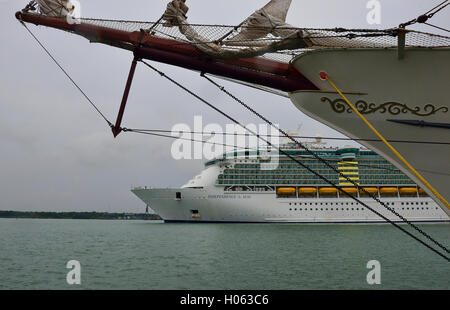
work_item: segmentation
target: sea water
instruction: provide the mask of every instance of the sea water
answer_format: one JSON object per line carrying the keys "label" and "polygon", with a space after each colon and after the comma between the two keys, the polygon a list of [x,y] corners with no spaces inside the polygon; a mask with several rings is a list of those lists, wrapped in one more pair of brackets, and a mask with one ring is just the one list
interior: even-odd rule
{"label": "sea water", "polygon": [[[161,222],[133,221],[0,219],[0,289],[227,289],[285,289],[289,290],[306,289],[450,289],[450,264],[391,225],[307,225],[275,224],[166,224]],[[448,247],[450,243],[450,224],[420,225],[426,232]],[[380,262],[380,284],[368,285],[367,274],[372,270],[367,268],[367,263],[373,260]],[[82,284],[68,285],[67,275],[72,270],[66,266],[71,259],[80,263],[79,276]]]}

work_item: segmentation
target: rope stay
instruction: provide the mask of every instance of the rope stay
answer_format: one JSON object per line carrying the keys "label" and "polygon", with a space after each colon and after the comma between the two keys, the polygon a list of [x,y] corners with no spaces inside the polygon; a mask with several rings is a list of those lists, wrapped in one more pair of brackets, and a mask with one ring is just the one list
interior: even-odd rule
{"label": "rope stay", "polygon": [[[209,141],[200,140],[196,139],[179,137],[175,136],[167,135],[159,133],[154,133],[146,131],[138,130],[134,129],[122,128],[123,133],[124,132],[128,132],[135,133],[152,136],[168,138],[187,141],[196,142],[213,145],[216,145],[226,147],[234,148],[237,146],[228,144]],[[243,150],[251,150],[255,151],[259,148],[245,147],[244,146]]]}
{"label": "rope stay", "polygon": [[[140,61],[155,72],[200,101],[245,130],[293,161],[300,165],[333,187],[339,189],[339,187],[333,182],[329,180],[294,157],[262,137],[262,136],[241,124],[241,123],[192,91],[164,73],[143,60]],[[344,191],[343,194],[362,205],[375,214],[384,220],[397,228],[429,249],[437,254],[449,262],[450,262],[450,258],[402,227],[398,224],[372,208],[368,205],[356,197]],[[439,247],[446,253],[450,253],[449,249],[437,241],[418,227],[399,214],[394,210],[379,200],[368,193],[375,200],[398,217],[404,222],[413,228],[427,239]],[[307,151],[311,152],[312,156],[317,156],[302,144],[291,137],[257,112],[254,111],[255,115],[259,115],[261,117],[270,125],[277,129],[286,137],[290,139]],[[340,174],[340,172],[319,157],[316,158]],[[248,109],[253,110],[252,108],[248,106],[230,93],[226,92],[242,104],[248,107]],[[213,81],[215,85],[220,87],[222,91],[226,91],[224,87],[217,84]],[[348,180],[357,186],[352,180]],[[347,179],[349,177],[343,176]]]}
{"label": "rope stay", "polygon": [[417,23],[421,23],[447,32],[450,32],[450,30],[431,24],[427,22],[429,19],[433,18],[435,14],[436,14],[445,8],[450,5],[450,0],[445,0],[427,12],[407,22],[403,23],[399,25],[399,28],[406,28],[406,27]]}
{"label": "rope stay", "polygon": [[[357,142],[359,141],[382,142],[378,139],[372,139],[358,138],[354,139],[350,138],[328,137],[318,136],[305,136],[291,135],[291,137],[298,139],[315,139],[319,138],[323,140],[349,141],[353,141]],[[450,145],[450,142],[425,141],[405,140],[387,140],[390,142],[412,144],[423,144],[444,145]],[[247,134],[231,133],[223,133],[207,132],[201,131],[203,132],[195,131],[177,131],[179,132],[192,134],[213,135],[211,134],[220,135],[245,135]],[[133,129],[135,130],[149,132],[163,132],[168,133],[172,132],[171,130],[153,129]],[[280,135],[272,135],[268,134],[263,136],[269,138],[277,136],[278,137]]]}
{"label": "rope stay", "polygon": [[447,208],[450,208],[450,205],[440,193],[420,174],[416,170],[386,139],[382,136],[379,132],[355,107],[346,97],[341,91],[334,83],[326,73],[322,72],[321,74],[321,78],[326,80],[338,93],[341,97],[350,107],[355,113],[370,129],[384,144],[385,146],[389,148],[402,163],[423,183]]}
{"label": "rope stay", "polygon": [[45,52],[50,58],[59,68],[70,81],[78,90],[83,96],[87,101],[94,109],[103,119],[108,125],[108,126],[112,128],[114,126],[100,110],[90,98],[81,88],[69,74],[56,59],[50,52],[37,37],[26,25],[26,24],[22,22],[21,24],[23,25],[28,32]]}
{"label": "rope stay", "polygon": [[[216,145],[234,148],[238,148],[239,146],[220,143],[189,138],[184,138],[176,136],[170,135],[166,135],[163,133],[174,133],[172,130],[162,130],[140,129],[122,128],[122,132],[130,132],[148,135],[173,139],[179,139],[187,141],[195,142],[199,142],[207,144]],[[350,167],[364,167],[371,168],[376,170],[380,170],[396,172],[401,172],[400,170],[391,164],[387,164],[393,168],[382,166],[378,166],[367,164],[360,163],[354,164],[350,163],[346,164]],[[175,133],[192,134],[199,134],[203,136],[221,135],[228,136],[226,135],[241,136],[248,136],[248,134],[232,133],[199,132],[195,131],[176,131]],[[293,138],[298,139],[313,139],[318,137],[299,136],[289,135]],[[349,141],[354,141],[349,138],[333,138],[319,137],[322,139],[340,140]],[[450,176],[450,174],[441,172],[427,170],[425,172]],[[294,155],[294,157],[299,158],[311,159],[313,156],[305,155]],[[337,159],[335,160],[322,157],[322,159],[332,163],[336,163],[341,161]],[[262,134],[259,136],[267,138],[276,137],[280,137],[278,134],[277,136],[271,135],[264,135]],[[246,147],[240,147],[243,150],[258,150],[258,148]]]}

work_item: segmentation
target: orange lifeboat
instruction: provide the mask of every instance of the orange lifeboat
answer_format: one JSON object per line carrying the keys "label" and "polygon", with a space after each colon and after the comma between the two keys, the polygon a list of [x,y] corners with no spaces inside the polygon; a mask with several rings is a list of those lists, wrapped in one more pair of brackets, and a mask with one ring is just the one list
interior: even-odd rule
{"label": "orange lifeboat", "polygon": [[300,188],[299,189],[299,194],[302,195],[310,195],[315,194],[317,193],[317,189],[314,187],[302,187]]}
{"label": "orange lifeboat", "polygon": [[400,188],[400,194],[404,194],[408,195],[417,194],[417,192],[418,192],[416,187],[402,187],[404,188]]}
{"label": "orange lifeboat", "polygon": [[323,195],[328,195],[335,194],[337,193],[337,189],[332,187],[323,187],[319,189],[319,193]]}
{"label": "orange lifeboat", "polygon": [[343,192],[350,194],[356,194],[358,191],[359,190],[355,187],[344,187],[340,189],[340,193],[344,193]]}
{"label": "orange lifeboat", "polygon": [[378,189],[375,187],[364,187],[360,189],[360,194],[376,194],[378,193]]}
{"label": "orange lifeboat", "polygon": [[397,194],[398,192],[398,188],[394,187],[383,187],[380,189],[380,193],[383,194]]}
{"label": "orange lifeboat", "polygon": [[279,187],[281,188],[277,188],[277,195],[295,195],[296,193],[296,188],[292,187]]}

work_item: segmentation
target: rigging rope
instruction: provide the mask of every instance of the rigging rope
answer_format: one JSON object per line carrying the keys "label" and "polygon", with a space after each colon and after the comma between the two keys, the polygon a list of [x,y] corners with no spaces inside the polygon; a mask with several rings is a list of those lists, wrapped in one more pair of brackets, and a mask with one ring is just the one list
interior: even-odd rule
{"label": "rigging rope", "polygon": [[[154,130],[138,129],[122,128],[123,132],[132,132],[154,136],[164,137],[174,139],[179,139],[187,141],[198,142],[215,145],[219,145],[229,147],[236,148],[240,147],[237,145],[232,145],[213,142],[208,141],[185,138],[161,134],[162,133],[173,133],[173,131],[165,130]],[[348,167],[365,167],[374,169],[379,170],[391,171],[396,172],[402,172],[396,168],[391,168],[366,164],[360,162],[356,164],[347,163]],[[229,133],[199,132],[193,131],[175,131],[175,133],[201,134],[204,135],[222,135],[245,136],[249,134]],[[341,159],[326,159],[325,157],[321,157],[322,159],[332,163],[337,163],[341,161]],[[293,155],[294,157],[299,158],[311,159],[313,157],[309,155]],[[425,171],[430,173],[446,175],[450,176],[450,174],[440,172],[430,171]],[[241,147],[241,149],[246,150],[257,150],[260,148]],[[324,139],[353,140],[348,138],[322,138],[320,139]],[[280,136],[268,135],[261,135],[259,136],[268,138],[272,137],[278,137]],[[316,138],[314,137],[309,137],[295,136],[291,135],[292,138]],[[286,148],[290,150],[292,149]]]}
{"label": "rigging rope", "polygon": [[41,47],[46,53],[53,61],[65,75],[79,91],[90,104],[96,111],[104,120],[108,125],[109,127],[113,127],[113,125],[100,110],[89,97],[74,80],[68,73],[60,64],[56,59],[34,34],[26,25],[25,23],[21,22],[21,23],[29,33]]}
{"label": "rigging rope", "polygon": [[[305,150],[317,159],[322,162],[326,164],[326,165],[355,186],[359,188],[359,185],[327,162],[316,154],[312,152],[300,142],[294,139],[284,131],[281,129],[276,127],[273,123],[250,107],[241,100],[226,90],[225,88],[206,76],[207,75],[202,74],[202,76],[214,85],[248,110],[270,125],[275,127],[280,133]],[[416,230],[448,253],[449,253],[449,250],[436,241],[423,231],[405,218],[393,209],[388,206],[374,195],[369,193],[362,187],[363,192],[373,199],[385,208],[394,214]],[[359,199],[344,191],[344,194],[348,196],[366,206],[366,205],[359,201]],[[339,190],[339,188],[331,182],[327,180],[327,183],[329,183]],[[377,212],[370,208],[369,208],[372,212]]]}
{"label": "rigging rope", "polygon": [[389,148],[402,163],[423,183],[447,208],[450,208],[450,205],[440,193],[424,178],[416,170],[397,150],[393,147],[365,117],[355,107],[346,97],[341,91],[334,83],[327,74],[323,73],[321,77],[330,83],[330,84],[338,93],[342,98],[350,107],[355,113],[370,129],[384,144],[385,146]]}
{"label": "rigging rope", "polygon": [[[291,135],[291,137],[301,139],[315,139],[319,138],[325,140],[349,141],[353,141],[357,142],[360,141],[375,142],[379,142],[382,140],[376,139],[366,139],[362,138],[358,139],[358,138],[353,139],[349,138],[327,137],[317,136],[303,136]],[[443,142],[423,141],[401,140],[387,140],[390,142],[400,143],[417,144],[425,144],[446,145],[450,145],[450,142]],[[176,131],[178,132],[194,134],[211,135],[211,134],[220,135],[246,135],[248,134],[230,133],[221,133],[209,132],[187,131]],[[171,130],[151,129],[132,129],[145,132],[160,132],[171,133]],[[279,137],[279,135],[260,135],[268,138],[272,137]]]}
{"label": "rigging rope", "polygon": [[[146,62],[142,60],[140,61],[164,78],[194,97],[214,110],[234,123],[240,126],[256,137],[275,149],[285,156],[294,161],[321,179],[335,188],[340,189],[337,185],[298,160],[286,152],[262,137],[257,133],[247,128],[235,119],[219,109],[189,89]],[[364,206],[369,210],[397,228],[426,247],[449,262],[450,262],[450,258],[423,241],[416,236],[382,214],[378,212],[354,196],[344,191],[343,192],[344,194],[358,203]],[[425,237],[447,253],[450,253],[449,250],[426,233],[389,207],[375,197],[371,197],[374,199],[401,219]],[[255,114],[262,118],[270,125],[276,128],[288,138],[292,139],[296,143],[322,161],[317,155],[310,151],[297,141],[275,126],[268,120],[228,92],[227,93],[240,103],[245,106]],[[222,91],[226,91],[223,87],[210,80],[216,85],[220,87]],[[334,167],[325,162],[328,166],[340,174]]]}
{"label": "rigging rope", "polygon": [[[236,145],[231,145],[222,143],[207,141],[188,138],[179,137],[161,134],[148,132],[146,131],[142,131],[134,129],[122,128],[123,133],[124,132],[129,132],[141,134],[146,135],[161,137],[169,138],[173,139],[189,141],[194,142],[198,142],[207,144],[216,145],[233,148],[236,148]],[[258,148],[244,147],[243,150],[258,150]],[[177,134],[180,131],[176,131]]]}
{"label": "rigging rope", "polygon": [[404,28],[411,25],[418,23],[426,24],[427,25],[445,31],[450,32],[450,30],[446,29],[427,23],[428,20],[432,18],[436,14],[445,8],[450,5],[450,0],[446,0],[444,1],[427,12],[423,14],[418,17],[407,22],[399,25],[399,28]]}

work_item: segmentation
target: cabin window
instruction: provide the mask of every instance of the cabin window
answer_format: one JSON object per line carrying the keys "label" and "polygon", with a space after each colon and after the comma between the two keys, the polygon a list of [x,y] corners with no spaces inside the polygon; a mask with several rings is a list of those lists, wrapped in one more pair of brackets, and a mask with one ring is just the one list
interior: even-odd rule
{"label": "cabin window", "polygon": [[182,199],[181,192],[176,192],[176,199]]}

